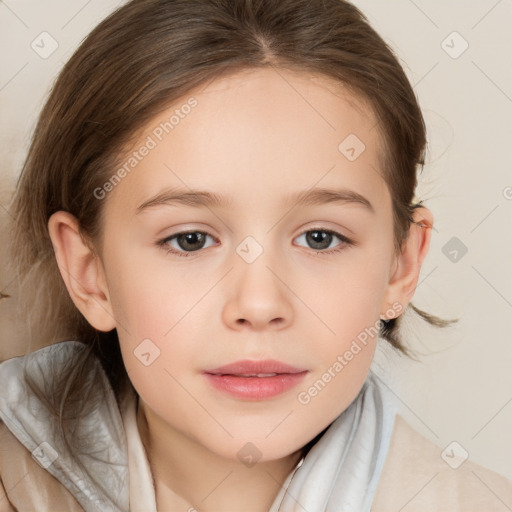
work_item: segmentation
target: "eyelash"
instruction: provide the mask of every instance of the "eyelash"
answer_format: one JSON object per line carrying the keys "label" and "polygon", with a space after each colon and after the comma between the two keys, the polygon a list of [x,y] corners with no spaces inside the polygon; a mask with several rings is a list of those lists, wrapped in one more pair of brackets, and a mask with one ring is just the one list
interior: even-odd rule
{"label": "eyelash", "polygon": [[[320,232],[327,233],[336,237],[342,242],[334,248],[327,250],[317,250],[311,249],[311,250],[321,254],[329,255],[343,251],[348,246],[356,245],[353,241],[340,233],[332,230],[320,228],[311,228],[299,234],[298,237],[311,232]],[[176,233],[157,242],[157,245],[163,249],[168,254],[176,255],[179,257],[189,257],[201,251],[201,249],[194,251],[180,251],[170,248],[168,242],[181,235],[196,233],[200,233],[209,236],[217,242],[217,240],[211,235],[205,232],[197,230],[191,230]]]}

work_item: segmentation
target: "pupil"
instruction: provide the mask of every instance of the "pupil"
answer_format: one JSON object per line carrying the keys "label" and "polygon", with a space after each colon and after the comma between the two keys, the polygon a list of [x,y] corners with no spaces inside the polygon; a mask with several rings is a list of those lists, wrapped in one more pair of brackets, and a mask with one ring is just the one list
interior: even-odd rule
{"label": "pupil", "polygon": [[180,236],[179,244],[182,246],[181,242],[185,241],[185,247],[182,247],[183,250],[188,248],[194,250],[200,249],[204,241],[204,236],[199,233],[187,233]]}
{"label": "pupil", "polygon": [[[318,249],[327,248],[330,244],[330,240],[331,235],[328,233],[320,231],[312,231],[307,235],[310,240],[308,241],[313,244],[313,246],[316,244],[320,244],[320,247],[312,247]],[[328,243],[326,245],[325,243],[326,239]]]}

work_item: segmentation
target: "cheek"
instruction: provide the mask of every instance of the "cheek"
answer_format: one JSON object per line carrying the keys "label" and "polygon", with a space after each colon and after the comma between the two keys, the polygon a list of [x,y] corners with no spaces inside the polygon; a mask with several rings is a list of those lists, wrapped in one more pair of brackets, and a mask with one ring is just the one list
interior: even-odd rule
{"label": "cheek", "polygon": [[197,319],[199,314],[208,315],[201,307],[200,299],[208,291],[209,283],[196,277],[184,275],[183,271],[166,264],[164,257],[148,264],[142,254],[131,253],[130,257],[113,259],[109,263],[109,286],[110,298],[116,321],[119,340],[125,366],[132,382],[138,391],[144,398],[155,393],[161,394],[164,384],[167,390],[174,385],[169,373],[176,374],[183,368],[193,368],[196,363],[193,359],[194,354],[201,353],[198,346],[204,337]]}
{"label": "cheek", "polygon": [[329,279],[323,279],[325,293],[318,297],[318,288],[315,292],[309,291],[310,299],[320,313],[324,325],[319,324],[318,328],[326,332],[311,343],[310,351],[318,356],[318,365],[315,372],[304,384],[297,395],[298,404],[313,416],[325,416],[328,410],[327,418],[333,419],[355,398],[366,377],[374,355],[380,326],[379,314],[387,283],[389,261],[374,254],[364,255],[361,251],[359,259],[346,258],[347,266],[340,266],[338,273],[329,271]]}
{"label": "cheek", "polygon": [[190,278],[177,268],[173,268],[171,264],[165,265],[161,257],[150,259],[145,258],[142,250],[140,255],[134,254],[122,260],[112,261],[111,266],[113,278],[109,282],[110,297],[115,317],[125,334],[134,341],[146,338],[162,340],[198,300],[203,292],[200,286],[200,282],[192,276]]}
{"label": "cheek", "polygon": [[376,348],[380,326],[379,313],[379,295],[371,284],[371,276],[367,276],[367,281],[357,280],[358,287],[351,286],[355,275],[346,281],[347,288],[339,293],[340,297],[335,304],[330,306],[329,315],[324,316],[325,322],[335,333],[320,336],[309,346],[309,352],[315,355],[317,363],[314,370],[297,391],[296,400],[298,412],[304,419],[304,427],[310,429],[309,434],[314,435],[320,421],[326,426],[337,417],[353,400],[360,390],[368,374]]}
{"label": "cheek", "polygon": [[314,279],[304,280],[301,285],[298,295],[304,298],[304,302],[311,304],[318,316],[323,322],[326,334],[328,339],[330,333],[333,342],[343,344],[355,337],[364,329],[373,325],[379,317],[388,282],[388,271],[389,261],[368,251],[364,252],[358,250],[342,259],[335,266],[324,267],[318,265]]}
{"label": "cheek", "polygon": [[197,354],[201,352],[197,343],[201,338],[190,323],[193,313],[187,314],[199,297],[178,284],[168,285],[155,267],[149,272],[133,275],[125,268],[120,271],[133,276],[131,280],[123,280],[115,289],[117,314],[121,320],[122,325],[118,330],[119,341],[124,365],[131,381],[140,397],[154,410],[164,415],[172,402],[175,410],[182,410],[181,402],[190,406],[190,400],[183,387],[185,370],[192,372],[197,365]]}

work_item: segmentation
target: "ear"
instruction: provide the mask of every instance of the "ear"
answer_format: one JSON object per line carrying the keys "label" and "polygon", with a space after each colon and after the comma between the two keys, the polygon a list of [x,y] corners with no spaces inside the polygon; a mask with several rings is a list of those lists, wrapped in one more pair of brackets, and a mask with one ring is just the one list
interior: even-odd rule
{"label": "ear", "polygon": [[402,313],[412,298],[416,289],[422,264],[428,252],[433,224],[433,214],[425,207],[418,207],[413,212],[413,223],[411,223],[408,236],[403,242],[400,254],[394,259],[394,269],[391,275],[385,297],[381,307],[381,319],[390,319]]}
{"label": "ear", "polygon": [[116,327],[109,298],[103,266],[98,255],[88,245],[80,233],[77,219],[68,212],[58,211],[51,216],[48,223],[49,232],[60,272],[70,296],[76,306],[93,327],[101,331],[110,331]]}

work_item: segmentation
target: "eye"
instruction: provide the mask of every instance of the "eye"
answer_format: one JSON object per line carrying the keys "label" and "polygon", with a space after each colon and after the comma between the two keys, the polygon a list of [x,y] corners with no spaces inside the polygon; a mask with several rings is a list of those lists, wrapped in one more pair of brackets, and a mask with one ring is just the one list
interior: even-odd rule
{"label": "eye", "polygon": [[187,232],[183,232],[177,233],[158,242],[158,245],[168,252],[175,254],[181,257],[187,257],[192,253],[204,248],[205,248],[205,242],[207,238],[211,238],[213,241],[213,237],[204,232],[196,231],[189,231]]}
{"label": "eye", "polygon": [[[352,241],[343,235],[335,231],[319,228],[316,228],[303,232],[297,239],[304,237],[307,243],[313,249],[328,254],[338,252],[344,249],[348,245],[353,245]],[[342,242],[339,243],[329,250],[328,250],[336,238]]]}

